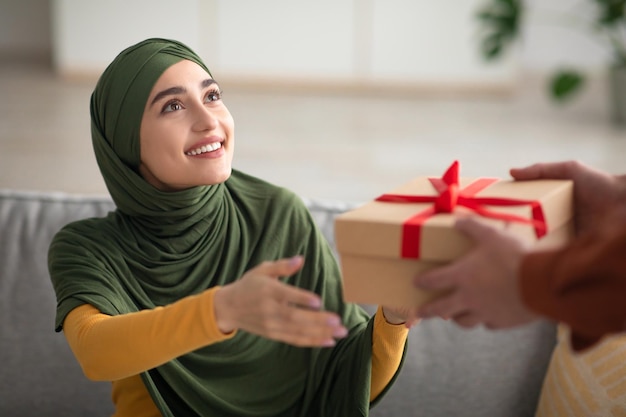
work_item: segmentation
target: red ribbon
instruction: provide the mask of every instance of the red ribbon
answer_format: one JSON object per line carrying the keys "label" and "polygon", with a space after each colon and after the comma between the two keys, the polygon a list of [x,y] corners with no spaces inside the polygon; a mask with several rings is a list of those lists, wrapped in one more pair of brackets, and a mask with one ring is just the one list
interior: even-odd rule
{"label": "red ribbon", "polygon": [[[438,213],[452,213],[457,206],[463,206],[484,217],[533,225],[535,230],[535,234],[539,238],[546,234],[546,225],[542,207],[538,201],[503,198],[475,197],[477,193],[497,181],[497,179],[481,178],[474,181],[463,189],[459,189],[459,161],[454,161],[441,178],[428,178],[439,195],[435,196],[388,194],[384,194],[376,199],[376,201],[398,203],[435,203],[432,207],[427,208],[411,217],[403,223],[402,242],[401,254],[402,258],[411,258],[420,259],[420,245],[421,227],[427,219]],[[510,206],[529,205],[532,210],[532,219],[514,215],[492,211],[485,207],[489,205],[498,206]]]}

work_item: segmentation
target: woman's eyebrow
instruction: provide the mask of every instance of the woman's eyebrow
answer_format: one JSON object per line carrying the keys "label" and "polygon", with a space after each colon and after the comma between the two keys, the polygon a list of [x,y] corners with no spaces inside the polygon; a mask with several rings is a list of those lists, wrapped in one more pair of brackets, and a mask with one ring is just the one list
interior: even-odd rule
{"label": "woman's eyebrow", "polygon": [[[156,95],[152,101],[150,106],[152,106],[158,101],[162,99],[167,96],[172,95],[183,94],[187,92],[185,88],[179,86],[175,86],[164,90],[160,92]],[[205,79],[200,83],[200,87],[203,89],[213,84],[216,84],[215,80],[211,79]]]}
{"label": "woman's eyebrow", "polygon": [[158,101],[169,95],[173,95],[186,93],[186,89],[182,87],[176,86],[177,87],[172,87],[164,90],[160,92],[156,95],[152,101],[150,106],[152,106]]}
{"label": "woman's eyebrow", "polygon": [[201,84],[201,88],[203,89],[213,84],[216,84],[216,81],[213,79],[204,79]]}

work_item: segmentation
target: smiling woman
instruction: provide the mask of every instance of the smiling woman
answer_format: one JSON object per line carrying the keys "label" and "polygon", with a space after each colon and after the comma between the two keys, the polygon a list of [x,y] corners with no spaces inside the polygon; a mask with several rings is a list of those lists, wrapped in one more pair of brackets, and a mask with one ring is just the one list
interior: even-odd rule
{"label": "smiling woman", "polygon": [[165,39],[148,39],[121,52],[103,73],[93,93],[91,103],[92,140],[98,164],[117,209],[106,216],[73,222],[57,233],[49,249],[49,269],[57,299],[56,329],[63,332],[88,379],[111,381],[117,416],[366,416],[370,406],[380,399],[395,380],[404,353],[409,312],[381,307],[372,318],[356,305],[343,303],[338,265],[330,248],[300,198],[292,192],[232,169],[235,125],[212,75],[197,55],[183,44]]}

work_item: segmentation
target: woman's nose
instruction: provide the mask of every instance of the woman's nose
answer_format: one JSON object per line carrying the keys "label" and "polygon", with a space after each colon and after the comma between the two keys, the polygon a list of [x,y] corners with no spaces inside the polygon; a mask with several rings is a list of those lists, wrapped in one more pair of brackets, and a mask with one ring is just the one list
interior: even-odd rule
{"label": "woman's nose", "polygon": [[194,130],[199,131],[212,130],[217,126],[218,122],[218,118],[214,110],[209,108],[203,105],[198,105],[194,113]]}

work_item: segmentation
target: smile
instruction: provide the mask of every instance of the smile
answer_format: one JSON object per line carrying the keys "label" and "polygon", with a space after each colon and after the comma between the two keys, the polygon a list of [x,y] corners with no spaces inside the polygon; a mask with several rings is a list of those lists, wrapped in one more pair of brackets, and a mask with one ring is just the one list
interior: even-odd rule
{"label": "smile", "polygon": [[220,142],[213,142],[215,143],[208,144],[187,152],[185,154],[189,156],[193,156],[202,154],[210,152],[212,152],[221,148],[222,146]]}

